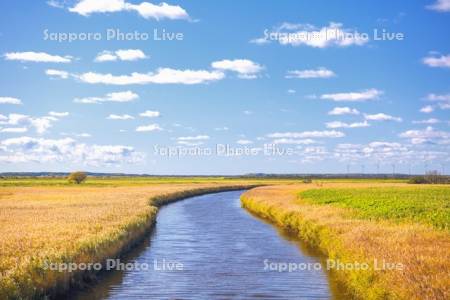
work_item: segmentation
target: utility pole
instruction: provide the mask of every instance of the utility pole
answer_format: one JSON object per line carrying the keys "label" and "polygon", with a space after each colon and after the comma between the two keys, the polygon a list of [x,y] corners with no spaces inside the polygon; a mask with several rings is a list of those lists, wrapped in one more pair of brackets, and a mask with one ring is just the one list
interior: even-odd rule
{"label": "utility pole", "polygon": [[392,164],[392,168],[393,172],[392,170],[393,177],[395,177],[395,171],[396,165],[394,164]]}

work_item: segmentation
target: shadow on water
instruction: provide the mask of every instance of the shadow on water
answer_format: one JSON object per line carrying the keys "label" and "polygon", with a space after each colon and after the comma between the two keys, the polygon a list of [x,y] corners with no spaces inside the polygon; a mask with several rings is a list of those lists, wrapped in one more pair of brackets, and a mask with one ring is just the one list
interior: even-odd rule
{"label": "shadow on water", "polygon": [[[326,270],[326,257],[303,242],[293,233],[275,226],[270,222],[240,207],[239,197],[242,191],[234,191],[195,197],[171,204],[160,209],[156,225],[144,240],[120,258],[122,263],[132,263],[137,261],[153,263],[153,259],[167,256],[184,259],[194,267],[181,274],[171,274],[158,277],[153,271],[145,275],[137,272],[118,270],[103,272],[98,275],[98,282],[82,290],[74,291],[65,299],[78,300],[115,299],[243,299],[253,298],[268,299],[348,299],[344,288],[338,285],[333,275],[325,271],[305,273],[284,273],[261,271],[262,267],[261,258],[269,258],[273,261],[285,261],[317,262],[322,265],[322,270]],[[215,201],[213,210],[209,201]],[[214,266],[206,268],[210,264]]]}

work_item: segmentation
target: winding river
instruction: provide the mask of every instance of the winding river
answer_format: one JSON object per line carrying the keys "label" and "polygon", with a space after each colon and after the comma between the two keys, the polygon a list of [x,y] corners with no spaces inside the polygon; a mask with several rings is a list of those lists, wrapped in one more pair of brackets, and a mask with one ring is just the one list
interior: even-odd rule
{"label": "winding river", "polygon": [[[88,289],[73,294],[71,299],[81,300],[102,299],[340,299],[344,298],[323,268],[318,270],[317,265],[323,265],[324,259],[291,236],[258,218],[241,208],[239,198],[243,191],[233,191],[195,197],[174,203],[161,208],[158,214],[157,223],[151,235],[139,246],[131,251],[121,262],[133,264],[134,268],[104,273],[97,284]],[[295,263],[299,266],[308,266],[309,270],[282,271],[283,263]]]}

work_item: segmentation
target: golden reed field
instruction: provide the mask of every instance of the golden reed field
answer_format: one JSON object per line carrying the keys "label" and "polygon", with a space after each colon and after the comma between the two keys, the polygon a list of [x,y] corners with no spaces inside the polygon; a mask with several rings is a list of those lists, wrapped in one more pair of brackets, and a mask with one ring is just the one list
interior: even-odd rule
{"label": "golden reed field", "polygon": [[62,294],[72,287],[81,286],[95,279],[96,274],[85,272],[54,272],[44,268],[46,262],[59,263],[82,263],[103,262],[106,258],[118,257],[148,234],[154,223],[158,206],[191,196],[212,192],[254,187],[242,195],[242,203],[245,208],[295,233],[308,244],[324,253],[327,257],[345,263],[365,263],[372,265],[375,260],[389,264],[400,263],[404,269],[331,270],[332,277],[345,286],[349,297],[363,299],[449,299],[450,249],[449,219],[450,187],[435,185],[412,185],[393,180],[326,180],[303,183],[298,180],[237,180],[202,178],[164,179],[92,179],[81,185],[70,185],[64,180],[46,179],[2,180],[0,186],[0,299],[27,299],[47,297],[52,298]]}
{"label": "golden reed field", "polygon": [[244,182],[233,183],[199,183],[161,184],[155,183],[136,186],[125,184],[114,186],[32,186],[28,187],[14,186],[0,188],[0,299],[21,299],[40,298],[47,295],[53,297],[73,286],[89,280],[95,274],[77,273],[63,273],[44,270],[45,262],[86,262],[101,262],[107,258],[116,257],[126,250],[147,233],[154,223],[158,205],[191,196],[210,192],[242,188],[248,185]]}
{"label": "golden reed field", "polygon": [[[241,198],[243,206],[255,213],[279,225],[295,232],[302,239],[321,250],[329,259],[346,263],[367,263],[370,268],[366,270],[331,269],[332,275],[348,289],[349,296],[361,299],[450,299],[450,236],[449,232],[450,186],[415,186],[399,183],[349,183],[322,183],[271,186],[256,188],[246,192]],[[320,204],[305,198],[310,195],[320,198],[328,199]],[[333,199],[343,199],[340,203],[334,204]],[[372,196],[383,190],[378,199]],[[359,199],[358,195],[364,195],[365,199]],[[393,264],[400,264],[401,268],[396,268]],[[433,195],[428,199],[422,195]]]}

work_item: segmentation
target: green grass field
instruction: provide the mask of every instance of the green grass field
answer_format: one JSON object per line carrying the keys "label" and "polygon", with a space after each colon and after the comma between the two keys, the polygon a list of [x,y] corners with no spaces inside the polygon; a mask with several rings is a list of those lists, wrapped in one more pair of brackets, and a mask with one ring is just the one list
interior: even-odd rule
{"label": "green grass field", "polygon": [[398,221],[415,222],[427,224],[439,229],[450,229],[450,186],[428,186],[426,187],[411,187],[359,188],[355,189],[345,188],[330,188],[308,190],[300,193],[300,197],[304,200],[317,204],[332,205],[353,209],[357,217],[379,220],[380,219],[386,219]]}

